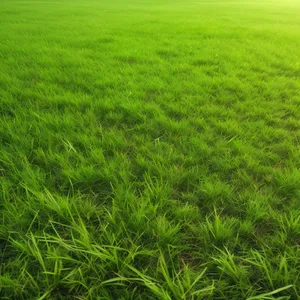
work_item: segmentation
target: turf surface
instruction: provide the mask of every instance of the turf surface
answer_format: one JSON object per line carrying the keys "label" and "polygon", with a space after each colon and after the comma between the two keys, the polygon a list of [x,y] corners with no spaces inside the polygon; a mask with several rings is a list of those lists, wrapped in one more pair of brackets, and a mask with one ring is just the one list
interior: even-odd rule
{"label": "turf surface", "polygon": [[300,2],[290,0],[242,1],[94,0],[29,1],[1,0],[0,5],[0,205],[1,212],[0,235],[0,299],[299,299],[300,295],[300,73]]}

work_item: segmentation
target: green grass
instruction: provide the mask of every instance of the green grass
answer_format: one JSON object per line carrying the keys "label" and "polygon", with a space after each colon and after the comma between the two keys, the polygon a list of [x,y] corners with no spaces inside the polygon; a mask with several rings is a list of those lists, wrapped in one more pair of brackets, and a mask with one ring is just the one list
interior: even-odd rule
{"label": "green grass", "polygon": [[19,0],[1,0],[0,5],[0,184],[1,188],[0,259],[0,299],[187,299],[261,299],[300,299],[300,2],[295,0],[240,1],[98,0],[25,1]]}

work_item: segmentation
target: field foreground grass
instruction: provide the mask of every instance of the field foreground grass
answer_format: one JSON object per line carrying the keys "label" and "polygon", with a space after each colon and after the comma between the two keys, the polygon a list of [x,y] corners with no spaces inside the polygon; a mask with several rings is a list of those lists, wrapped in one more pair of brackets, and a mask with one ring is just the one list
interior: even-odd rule
{"label": "field foreground grass", "polygon": [[21,1],[0,1],[0,183],[1,187],[0,262],[0,299],[300,299],[300,79],[300,2],[291,0],[267,1],[168,1],[103,0]]}

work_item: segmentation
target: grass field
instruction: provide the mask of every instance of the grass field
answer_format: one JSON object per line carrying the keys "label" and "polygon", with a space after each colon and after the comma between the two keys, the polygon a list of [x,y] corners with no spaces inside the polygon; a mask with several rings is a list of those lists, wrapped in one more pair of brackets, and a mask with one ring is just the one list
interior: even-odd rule
{"label": "grass field", "polygon": [[163,299],[228,299],[232,300],[300,299],[300,32],[300,2],[291,0],[242,1],[148,0],[72,0],[50,1],[0,0],[0,206],[1,212],[0,235],[0,299]]}

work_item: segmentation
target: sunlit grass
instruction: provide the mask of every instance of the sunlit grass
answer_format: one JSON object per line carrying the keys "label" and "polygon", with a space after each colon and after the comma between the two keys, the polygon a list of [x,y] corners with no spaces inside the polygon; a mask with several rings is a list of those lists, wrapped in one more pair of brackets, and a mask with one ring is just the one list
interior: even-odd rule
{"label": "sunlit grass", "polygon": [[300,199],[300,149],[299,145],[300,115],[300,4],[296,1],[156,1],[82,1],[13,1],[0,1],[0,183],[1,187],[0,262],[0,299],[165,299],[300,299],[300,294]]}

